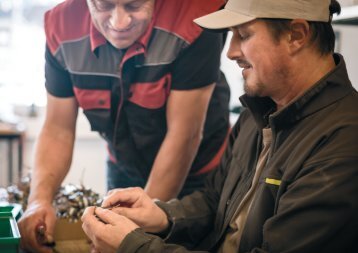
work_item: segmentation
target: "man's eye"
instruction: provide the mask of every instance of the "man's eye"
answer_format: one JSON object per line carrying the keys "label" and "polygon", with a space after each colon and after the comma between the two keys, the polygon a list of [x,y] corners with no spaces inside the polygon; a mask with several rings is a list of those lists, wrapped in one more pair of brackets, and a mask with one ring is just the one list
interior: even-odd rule
{"label": "man's eye", "polygon": [[108,11],[114,8],[115,5],[111,3],[107,2],[103,2],[103,1],[96,0],[95,2],[94,0],[94,4],[97,10],[100,11]]}
{"label": "man's eye", "polygon": [[245,34],[241,34],[239,33],[238,35],[240,39],[240,40],[244,41],[242,40],[247,40],[249,37],[249,35]]}
{"label": "man's eye", "polygon": [[141,3],[132,3],[134,4],[130,4],[126,6],[126,9],[129,11],[136,11],[140,9],[142,5]]}

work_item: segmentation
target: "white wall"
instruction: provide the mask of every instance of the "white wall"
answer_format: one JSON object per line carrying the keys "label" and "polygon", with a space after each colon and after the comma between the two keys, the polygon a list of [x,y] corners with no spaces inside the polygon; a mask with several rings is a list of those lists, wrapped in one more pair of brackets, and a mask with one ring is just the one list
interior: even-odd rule
{"label": "white wall", "polygon": [[354,87],[358,90],[358,33],[358,26],[336,25],[334,27],[335,31],[339,32],[340,36],[338,43],[338,52],[344,56],[346,63],[350,79]]}
{"label": "white wall", "polygon": [[227,39],[221,58],[221,68],[225,75],[230,86],[231,93],[230,104],[230,108],[231,108],[236,105],[240,104],[239,99],[238,99],[243,93],[243,83],[242,72],[241,74],[242,69],[239,68],[236,62],[229,59],[228,59],[226,55],[229,48],[230,41],[232,36],[232,32],[229,32]]}
{"label": "white wall", "polygon": [[[106,190],[105,172],[106,148],[105,142],[101,139],[97,133],[91,132],[89,124],[82,112],[79,112],[79,117],[77,123],[77,136],[75,144],[72,165],[69,173],[65,179],[64,184],[70,183],[75,184],[79,184],[83,182],[84,186],[88,187],[101,194],[104,194]],[[40,118],[23,118],[27,126],[27,136],[25,144],[24,157],[24,161],[25,167],[33,167],[33,155],[35,143],[35,140],[38,134],[43,121],[43,111],[40,111]]]}

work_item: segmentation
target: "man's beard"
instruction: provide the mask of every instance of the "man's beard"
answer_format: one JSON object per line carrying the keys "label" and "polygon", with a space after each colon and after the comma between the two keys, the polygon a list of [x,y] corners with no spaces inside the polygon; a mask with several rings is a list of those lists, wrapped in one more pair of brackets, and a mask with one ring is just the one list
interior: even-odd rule
{"label": "man's beard", "polygon": [[268,97],[274,96],[286,86],[278,85],[279,84],[285,83],[281,80],[287,80],[290,75],[290,71],[288,70],[286,66],[281,66],[280,68],[276,68],[272,73],[273,76],[278,77],[274,80],[279,80],[274,84],[276,85],[271,84],[273,83],[271,80],[270,84],[266,84],[260,81],[250,85],[247,84],[247,80],[244,80],[244,90],[247,95],[253,97],[263,97],[270,96]]}
{"label": "man's beard", "polygon": [[244,81],[244,91],[248,96],[253,97],[259,97],[264,96],[265,86],[263,83],[259,83],[255,84],[255,87],[252,87],[247,84],[247,81]]}

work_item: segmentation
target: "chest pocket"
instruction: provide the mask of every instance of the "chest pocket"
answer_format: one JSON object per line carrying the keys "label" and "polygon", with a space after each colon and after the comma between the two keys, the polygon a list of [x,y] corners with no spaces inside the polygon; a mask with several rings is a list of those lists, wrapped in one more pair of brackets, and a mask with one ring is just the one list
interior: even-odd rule
{"label": "chest pocket", "polygon": [[247,217],[246,223],[241,240],[240,247],[240,251],[245,252],[249,250],[262,244],[263,240],[263,234],[262,234],[264,223],[271,217],[275,214],[277,204],[279,199],[281,180],[273,177],[268,177],[262,176],[260,179],[255,198],[254,199],[249,213]]}
{"label": "chest pocket", "polygon": [[276,199],[280,185],[281,185],[282,181],[279,179],[274,178],[270,177],[266,177],[261,179],[261,183],[262,183],[264,188],[266,188],[270,194],[274,199]]}
{"label": "chest pocket", "polygon": [[92,131],[107,132],[112,124],[110,106],[111,108],[111,94],[109,90],[98,90],[84,89],[74,88],[75,95],[79,104],[90,123]]}
{"label": "chest pocket", "polygon": [[111,117],[111,103],[112,105],[111,91],[112,83],[117,83],[119,80],[113,77],[101,76],[78,75],[74,75],[71,76],[73,84],[73,88],[77,101],[90,123],[92,131],[106,132],[113,127],[113,121]]}
{"label": "chest pocket", "polygon": [[153,82],[149,82],[145,83],[145,82],[131,84],[130,89],[130,94],[129,101],[141,107],[148,109],[158,109],[164,106],[170,93],[171,75],[167,74],[157,81]]}
{"label": "chest pocket", "polygon": [[264,208],[265,209],[265,213],[270,216],[274,214],[275,210],[275,207],[278,201],[280,185],[282,184],[281,180],[276,178],[270,177],[261,177],[260,180],[256,195],[255,202],[257,202],[257,205],[260,205],[260,208]]}

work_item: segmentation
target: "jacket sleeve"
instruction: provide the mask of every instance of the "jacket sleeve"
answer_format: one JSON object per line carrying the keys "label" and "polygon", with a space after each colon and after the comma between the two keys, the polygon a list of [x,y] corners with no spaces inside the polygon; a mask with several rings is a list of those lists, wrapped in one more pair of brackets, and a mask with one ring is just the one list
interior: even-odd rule
{"label": "jacket sleeve", "polygon": [[120,246],[117,250],[118,253],[158,253],[167,252],[186,253],[193,252],[200,253],[204,253],[208,251],[191,251],[182,246],[175,244],[166,243],[163,239],[157,236],[146,233],[140,229],[136,229],[126,236]]}
{"label": "jacket sleeve", "polygon": [[163,209],[172,225],[169,234],[165,237],[165,242],[179,244],[189,249],[195,248],[214,230],[215,220],[221,195],[232,157],[232,147],[239,130],[238,123],[233,129],[229,136],[228,145],[219,165],[217,169],[212,172],[206,179],[206,187],[201,191],[197,191],[190,195],[185,197],[180,200],[175,199],[165,203],[163,202],[157,202],[158,206]]}
{"label": "jacket sleeve", "polygon": [[205,251],[190,251],[197,245],[212,231],[222,189],[227,173],[228,166],[232,158],[232,147],[235,137],[238,133],[238,128],[234,126],[234,130],[231,132],[228,146],[221,160],[220,166],[207,177],[205,190],[197,191],[192,194],[187,196],[180,200],[174,199],[168,202],[156,202],[157,205],[165,211],[171,224],[171,228],[167,235],[164,235],[164,239],[158,236],[146,233],[140,229],[135,230],[126,236],[117,251],[123,253],[146,253],[155,252],[159,253],[164,252],[174,252],[178,253],[185,252],[207,252]]}
{"label": "jacket sleeve", "polygon": [[[200,242],[205,235],[210,231],[212,226],[213,226],[215,213],[202,192],[196,192],[180,200],[175,199],[166,203],[164,202],[156,202],[157,205],[165,211],[171,224],[171,228],[167,232],[167,234],[161,234],[164,238],[151,234],[147,233],[140,229],[137,229],[133,231],[125,237],[117,251],[121,253],[148,253],[175,252],[180,253],[189,252],[196,244]],[[206,252],[204,251],[194,251],[197,252]]]}
{"label": "jacket sleeve", "polygon": [[169,232],[165,237],[165,242],[179,244],[191,249],[205,237],[209,231],[211,231],[214,223],[216,203],[210,202],[203,192],[196,192],[180,200],[173,200],[166,203],[162,202],[158,202],[157,205],[164,210],[171,224],[171,228]]}

